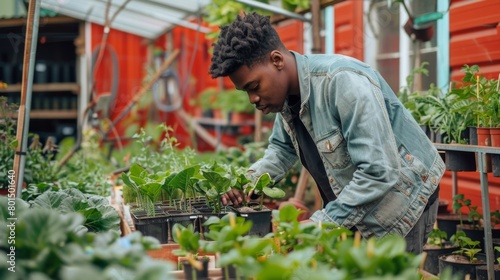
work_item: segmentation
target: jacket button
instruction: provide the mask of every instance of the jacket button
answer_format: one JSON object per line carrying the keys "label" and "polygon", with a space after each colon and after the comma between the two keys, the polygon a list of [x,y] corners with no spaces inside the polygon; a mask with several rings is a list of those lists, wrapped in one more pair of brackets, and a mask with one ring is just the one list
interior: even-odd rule
{"label": "jacket button", "polygon": [[435,177],[432,177],[431,180],[433,184],[436,184],[437,181]]}
{"label": "jacket button", "polygon": [[326,142],[326,147],[328,151],[329,149],[329,152],[332,148],[332,146],[329,140]]}
{"label": "jacket button", "polygon": [[330,178],[330,183],[333,183],[334,181],[334,179],[332,178]]}
{"label": "jacket button", "polygon": [[409,161],[412,159],[412,156],[408,154],[405,156],[405,158],[408,162]]}

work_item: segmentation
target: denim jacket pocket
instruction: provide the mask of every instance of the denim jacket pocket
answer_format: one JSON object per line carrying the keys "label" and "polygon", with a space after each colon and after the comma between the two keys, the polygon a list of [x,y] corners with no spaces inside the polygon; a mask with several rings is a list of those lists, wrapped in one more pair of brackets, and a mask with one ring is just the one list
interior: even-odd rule
{"label": "denim jacket pocket", "polygon": [[[417,176],[414,181],[421,181],[426,182],[426,181],[429,176],[429,171],[424,164],[420,159],[416,157],[408,151],[405,147],[401,145],[398,150],[401,157],[401,161],[402,167],[403,169],[407,169],[412,172],[412,175]],[[410,174],[406,174],[404,175],[410,176]]]}
{"label": "denim jacket pocket", "polygon": [[347,150],[347,144],[345,140],[339,130],[337,129],[330,135],[317,142],[317,146],[318,150],[324,159],[331,164],[332,168],[337,169],[341,169],[346,167],[350,163],[351,159],[349,154]]}

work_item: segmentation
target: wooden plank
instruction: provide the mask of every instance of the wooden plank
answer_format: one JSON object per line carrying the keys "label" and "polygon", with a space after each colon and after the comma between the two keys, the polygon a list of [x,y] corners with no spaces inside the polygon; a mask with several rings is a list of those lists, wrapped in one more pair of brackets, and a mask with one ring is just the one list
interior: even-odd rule
{"label": "wooden plank", "polygon": [[[78,115],[78,114],[77,110],[32,110],[30,113],[30,119],[76,119]],[[16,119],[18,118],[18,114],[14,114],[10,117]]]}
{"label": "wooden plank", "polygon": [[[79,22],[79,20],[71,17],[65,16],[59,16],[57,17],[43,17],[39,19],[40,26],[43,26],[49,24],[62,24]],[[0,28],[5,27],[11,27],[22,26],[26,25],[26,18],[13,18],[11,19],[4,19],[0,20]]]}
{"label": "wooden plank", "polygon": [[[50,83],[48,84],[33,84],[33,92],[51,92],[70,91],[75,94],[78,94],[80,90],[80,86],[78,84],[74,83]],[[0,89],[0,92],[20,92],[21,90],[21,84],[13,84],[9,85],[5,88]]]}

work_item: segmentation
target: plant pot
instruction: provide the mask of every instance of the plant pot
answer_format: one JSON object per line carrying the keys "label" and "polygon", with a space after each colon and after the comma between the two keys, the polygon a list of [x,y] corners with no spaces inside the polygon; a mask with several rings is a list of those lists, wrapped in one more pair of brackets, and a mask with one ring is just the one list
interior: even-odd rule
{"label": "plant pot", "polygon": [[[437,227],[441,230],[447,233],[447,238],[449,238],[456,233],[457,227],[460,223],[460,215],[456,214],[438,214],[437,217]],[[471,224],[467,220],[463,220],[463,224]],[[466,217],[462,217],[462,219],[466,219]]]}
{"label": "plant pot", "polygon": [[476,171],[476,164],[475,160],[476,156],[475,153],[471,152],[450,151],[446,151],[445,156],[445,162],[446,170],[455,171]]}
{"label": "plant pot", "polygon": [[439,273],[439,256],[448,254],[452,254],[457,248],[456,246],[451,246],[448,241],[443,247],[439,247],[426,244],[427,245],[424,245],[423,251],[427,253],[426,258],[424,264],[424,270],[434,275],[438,275]]}
{"label": "plant pot", "polygon": [[[461,231],[465,232],[466,236],[472,239],[473,240],[478,241],[481,243],[479,245],[482,250],[482,252],[486,252],[485,242],[484,238],[485,234],[484,232],[484,228],[480,227],[481,228],[473,228],[471,224],[467,224],[462,225],[457,225],[457,231]],[[493,228],[491,231],[492,231],[492,238],[500,239],[500,229]]]}
{"label": "plant pot", "polygon": [[469,135],[469,144],[472,145],[478,145],[478,144],[477,127],[468,127]]}
{"label": "plant pot", "polygon": [[235,279],[239,279],[237,275],[237,268],[233,265],[229,265],[221,268],[222,279],[226,280]]}
{"label": "plant pot", "polygon": [[476,266],[476,279],[479,280],[485,280],[496,279],[500,279],[500,266],[499,264],[495,264],[497,265],[494,265],[494,276],[493,278],[489,278],[488,275],[487,265],[478,266]]}
{"label": "plant pot", "polygon": [[136,230],[140,232],[145,236],[150,236],[156,238],[159,242],[163,244],[168,243],[169,238],[168,221],[168,217],[164,214],[158,214],[155,216],[148,216],[144,214],[138,213],[131,213],[134,223]]}
{"label": "plant pot", "polygon": [[193,207],[194,212],[198,213],[198,218],[196,223],[195,230],[199,231],[202,238],[203,240],[204,238],[204,233],[209,232],[209,227],[203,225],[210,217],[215,216],[219,218],[221,218],[229,213],[228,211],[224,211],[220,213],[214,213],[214,209],[205,205],[201,206],[197,206]]}
{"label": "plant pot", "polygon": [[491,154],[492,171],[492,175],[496,177],[500,177],[500,155],[496,154]]}
{"label": "plant pot", "polygon": [[476,256],[478,260],[472,263],[468,261],[468,258],[457,254],[445,254],[447,255],[442,255],[438,257],[439,261],[439,274],[443,273],[444,269],[450,269],[451,273],[454,277],[458,276],[457,280],[458,279],[464,279],[467,274],[470,275],[470,280],[476,279],[476,267],[481,266],[486,264],[486,258],[485,254],[477,254]]}
{"label": "plant pot", "polygon": [[252,226],[247,235],[255,235],[260,237],[264,236],[272,231],[271,218],[272,210],[264,206],[261,210],[258,209],[260,205],[256,204],[250,204],[245,207],[233,208],[233,210],[238,216],[243,217],[247,220],[252,221]]}
{"label": "plant pot", "polygon": [[[480,146],[491,146],[491,139],[490,128],[478,127],[477,126],[478,144]],[[485,168],[486,172],[492,172],[491,155],[492,154],[487,154],[485,155],[486,159],[486,166]],[[477,156],[476,154],[476,165],[479,166]]]}
{"label": "plant pot", "polygon": [[192,279],[197,280],[204,279],[208,279],[208,268],[209,260],[204,258],[199,259],[199,261],[201,261],[203,266],[201,270],[198,270],[193,267],[187,260],[185,260],[181,262],[183,267],[185,280],[186,279]]}
{"label": "plant pot", "polygon": [[446,200],[441,200],[440,198],[438,206],[438,215],[441,214],[450,214],[449,209],[448,211],[449,202]]}
{"label": "plant pot", "polygon": [[[492,170],[492,175],[498,177],[500,176],[500,155],[495,154],[491,154]],[[490,128],[491,142],[491,146],[494,147],[500,147],[500,128],[496,127],[492,128]]]}

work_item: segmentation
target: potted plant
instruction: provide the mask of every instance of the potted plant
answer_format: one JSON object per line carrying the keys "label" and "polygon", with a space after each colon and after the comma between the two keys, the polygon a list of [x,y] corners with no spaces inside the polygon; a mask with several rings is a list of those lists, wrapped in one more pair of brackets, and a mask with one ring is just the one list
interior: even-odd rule
{"label": "potted plant", "polygon": [[469,274],[471,280],[475,280],[476,270],[476,266],[482,265],[486,264],[486,255],[477,253],[482,251],[479,246],[479,241],[470,239],[463,231],[457,231],[455,235],[450,238],[451,241],[457,244],[458,250],[456,250],[452,253],[439,256],[439,271],[442,272],[447,268],[451,269],[453,274],[457,274],[463,277]]}
{"label": "potted plant", "polygon": [[468,220],[464,220],[462,216],[461,209],[463,205],[460,201],[464,198],[464,194],[458,194],[453,197],[452,205],[452,209],[453,213],[449,214],[437,214],[437,225],[439,229],[445,231],[448,236],[452,236],[456,233],[458,225],[468,224],[472,223]]}
{"label": "potted plant", "polygon": [[[117,231],[94,232],[87,232],[84,228],[84,218],[80,213],[70,212],[63,214],[55,209],[39,208],[29,208],[28,204],[20,199],[15,199],[15,210],[16,225],[12,232],[2,231],[0,239],[0,249],[3,260],[0,264],[0,279],[114,279],[119,275],[125,275],[131,279],[162,279],[174,269],[170,263],[152,259],[147,255],[147,251],[159,247],[159,242],[153,238],[142,236],[140,232],[134,232],[122,237]],[[0,225],[7,229],[12,217],[7,210],[11,203],[5,196],[0,196]],[[15,233],[15,246],[7,237]],[[7,259],[14,255],[15,260]],[[14,246],[16,251],[11,252]]]}
{"label": "potted plant", "polygon": [[439,275],[439,261],[438,257],[441,255],[453,253],[457,248],[457,246],[449,241],[446,232],[439,229],[440,228],[435,227],[431,232],[427,240],[426,244],[424,244],[423,250],[426,254],[423,269],[428,272],[434,275]]}
{"label": "potted plant", "polygon": [[[457,227],[457,231],[464,231],[468,237],[474,240],[478,240],[481,249],[485,251],[486,246],[492,246],[492,244],[486,245],[484,241],[484,227],[482,224],[483,220],[483,216],[477,211],[477,206],[471,204],[471,200],[465,198],[463,194],[457,194],[454,201],[454,207],[460,212],[458,212],[461,218],[462,216],[460,209],[465,206],[468,210],[468,220],[469,224],[460,223]],[[497,210],[490,212],[491,218],[490,224],[491,222],[492,230],[491,228],[493,238],[500,238],[500,229],[495,227],[500,224],[500,212],[497,208]]]}
{"label": "potted plant", "polygon": [[[229,252],[236,248],[241,248],[245,243],[245,239],[252,226],[251,220],[250,222],[241,217],[237,217],[234,213],[228,213],[222,217],[212,216],[203,224],[211,230],[205,234],[206,240],[200,240],[201,246],[205,252],[217,254],[218,256],[217,264],[222,268],[222,273],[223,279],[240,279],[239,271],[238,271],[235,266],[239,262],[233,258],[229,257]],[[263,245],[270,246],[271,242],[263,240]]]}
{"label": "potted plant", "polygon": [[183,266],[185,279],[208,279],[208,271],[209,257],[199,257],[200,242],[200,234],[194,231],[193,225],[186,227],[178,223],[173,225],[173,240],[179,245],[178,249],[172,251],[173,254],[179,256],[186,258],[180,262]]}
{"label": "potted plant", "polygon": [[[246,195],[243,206],[239,207],[233,207],[234,211],[240,216],[252,221],[252,228],[249,233],[260,236],[264,236],[271,231],[271,214],[272,210],[264,206],[263,202],[264,200],[264,195],[277,199],[285,196],[285,192],[278,188],[269,187],[275,183],[271,179],[269,173],[265,173],[256,178],[254,182],[251,181],[244,185],[240,185]],[[248,203],[248,194],[253,193],[258,194],[259,204]]]}

